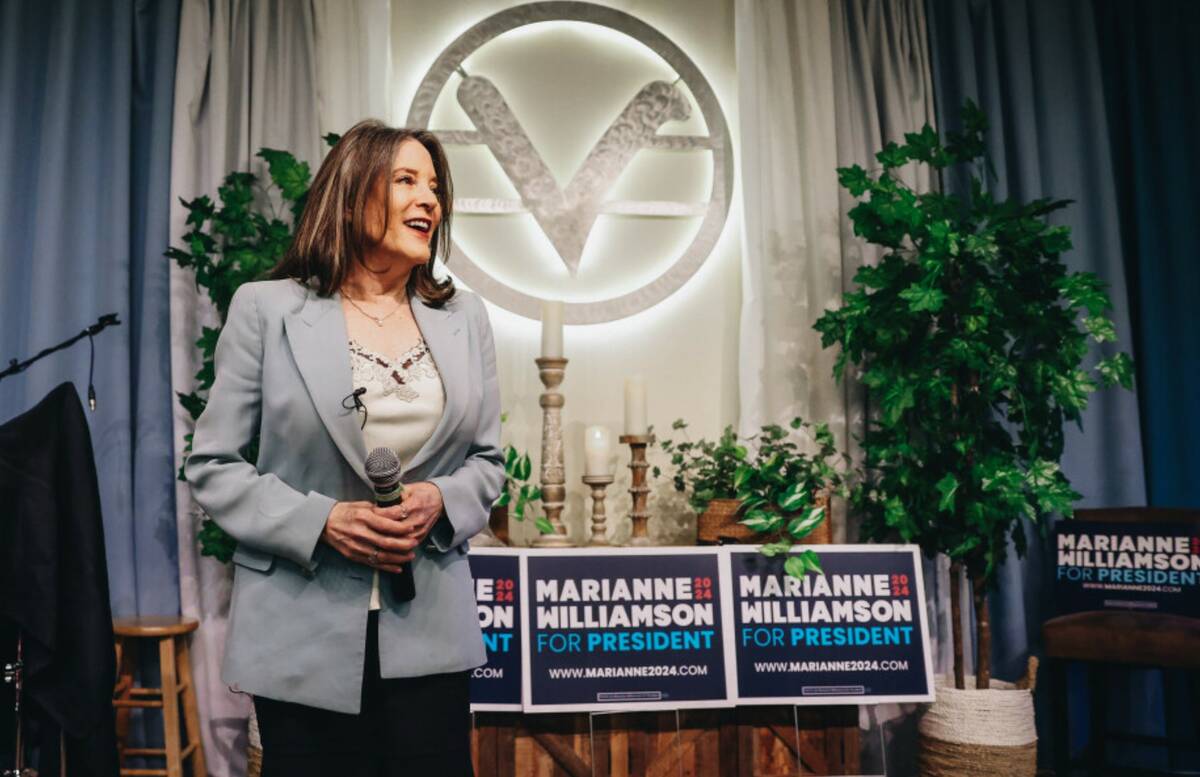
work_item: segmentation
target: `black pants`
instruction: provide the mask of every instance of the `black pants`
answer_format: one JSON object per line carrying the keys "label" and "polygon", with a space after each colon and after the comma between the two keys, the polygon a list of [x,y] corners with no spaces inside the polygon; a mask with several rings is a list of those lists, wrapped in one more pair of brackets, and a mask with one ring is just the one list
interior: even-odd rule
{"label": "black pants", "polygon": [[394,679],[380,679],[377,612],[369,616],[361,714],[353,715],[258,697],[254,700],[263,747],[263,777],[473,777],[470,753],[469,672]]}

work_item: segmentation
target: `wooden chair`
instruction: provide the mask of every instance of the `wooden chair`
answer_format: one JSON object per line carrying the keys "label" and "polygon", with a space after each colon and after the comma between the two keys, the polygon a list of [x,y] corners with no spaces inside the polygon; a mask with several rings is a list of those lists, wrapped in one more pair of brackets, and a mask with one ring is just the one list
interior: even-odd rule
{"label": "wooden chair", "polygon": [[[1196,750],[1196,741],[1180,741],[1109,731],[1107,727],[1108,674],[1115,667],[1173,669],[1200,672],[1200,619],[1149,612],[1127,611],[1094,611],[1075,613],[1053,618],[1044,623],[1042,631],[1046,657],[1052,662],[1053,704],[1056,740],[1054,745],[1055,771],[1058,777],[1068,777],[1077,763],[1086,767],[1088,775],[1117,774],[1117,769],[1106,762],[1106,741],[1125,741]],[[1088,687],[1091,693],[1090,731],[1088,748],[1082,763],[1072,760],[1070,751],[1067,668],[1071,661],[1086,662]],[[1150,508],[1115,508],[1076,511],[1075,520],[1094,522],[1200,524],[1200,511]],[[1119,774],[1130,774],[1123,767]]]}
{"label": "wooden chair", "polygon": [[[207,773],[200,732],[197,704],[191,669],[187,635],[198,628],[198,621],[172,616],[159,617],[143,617],[114,620],[118,673],[113,702],[116,714],[120,775],[183,777],[183,762],[191,758],[191,777],[206,777]],[[126,748],[130,715],[133,708],[161,709],[163,715],[165,748]],[[138,640],[157,640],[161,681],[161,688],[140,687],[133,684]],[[149,757],[165,759],[165,768],[124,768],[124,760],[132,757]],[[183,723],[187,736],[187,746],[182,745],[180,709],[182,703]]]}

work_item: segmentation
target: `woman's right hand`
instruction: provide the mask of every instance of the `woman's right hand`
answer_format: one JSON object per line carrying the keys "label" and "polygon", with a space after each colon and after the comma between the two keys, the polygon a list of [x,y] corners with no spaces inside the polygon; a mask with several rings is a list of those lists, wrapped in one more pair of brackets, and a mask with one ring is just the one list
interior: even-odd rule
{"label": "woman's right hand", "polygon": [[321,539],[348,559],[387,572],[397,573],[401,571],[401,565],[412,561],[415,555],[416,540],[397,530],[401,522],[379,514],[375,504],[367,501],[337,502],[329,514]]}

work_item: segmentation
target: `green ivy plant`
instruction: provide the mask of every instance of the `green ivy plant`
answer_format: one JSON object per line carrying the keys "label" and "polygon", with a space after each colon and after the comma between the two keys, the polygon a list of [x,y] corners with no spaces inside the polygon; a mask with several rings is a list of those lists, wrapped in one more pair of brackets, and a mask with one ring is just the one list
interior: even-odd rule
{"label": "green ivy plant", "polygon": [[[970,101],[962,110],[964,129],[941,138],[930,126],[906,135],[904,144],[890,143],[875,156],[882,168],[871,173],[856,165],[838,170],[840,182],[859,202],[849,213],[856,235],[887,250],[878,265],[860,268],[839,309],[827,311],[815,324],[825,347],[840,347],[834,373],[841,379],[847,364],[855,365],[874,408],[862,441],[865,458],[862,476],[850,497],[867,537],[918,543],[927,554],[947,553],[956,581],[964,569],[972,583],[977,629],[977,687],[988,688],[991,644],[986,596],[1011,540],[1019,556],[1027,549],[1024,520],[1046,529],[1048,515],[1070,516],[1077,495],[1060,468],[1065,422],[1079,423],[1091,393],[1104,386],[1132,387],[1131,359],[1115,352],[1086,368],[1089,346],[1116,340],[1105,285],[1093,273],[1069,272],[1060,257],[1071,248],[1070,228],[1049,223],[1048,217],[1070,203],[1061,199],[997,200],[984,185],[986,116]],[[970,175],[968,194],[916,193],[901,182],[896,170],[911,162],[927,164],[940,175],[957,168]],[[953,597],[956,685],[963,688],[961,620]]]}
{"label": "green ivy plant", "polygon": [[[267,162],[269,179],[265,185],[254,173],[234,172],[226,176],[217,193],[219,205],[206,195],[181,201],[188,213],[182,247],[169,247],[165,255],[180,267],[194,271],[197,289],[203,290],[216,308],[222,325],[203,328],[196,344],[201,353],[201,367],[195,376],[196,386],[191,392],[177,392],[179,402],[195,422],[203,411],[215,376],[214,358],[216,345],[235,290],[244,283],[258,279],[276,265],[292,242],[293,226],[302,211],[311,181],[310,166],[287,152],[264,148],[256,155]],[[206,516],[197,535],[202,555],[212,556],[223,562],[231,561],[237,542]],[[258,441],[256,437],[242,453],[250,463],[256,462]],[[283,219],[272,203],[273,193],[286,206],[291,220]],[[330,148],[338,141],[339,136],[331,133],[323,137]],[[185,457],[191,450],[192,434],[185,436]],[[256,205],[255,196],[262,193],[266,210]],[[184,480],[182,466],[178,478]]]}
{"label": "green ivy plant", "polygon": [[[833,436],[826,424],[811,424],[794,417],[787,430],[778,425],[767,425],[749,440],[758,440],[758,449],[752,461],[739,463],[734,475],[735,496],[742,504],[743,516],[739,523],[765,536],[760,552],[768,556],[787,554],[794,543],[802,542],[827,518],[825,506],[814,504],[817,493],[826,492],[831,496],[844,493],[844,479],[837,466],[841,457],[836,448]],[[823,573],[816,551],[810,549],[788,556],[784,564],[785,572],[794,577],[802,577],[809,572]],[[805,429],[816,444],[816,453],[808,454],[792,438],[790,431]]]}
{"label": "green ivy plant", "polygon": [[[522,452],[509,444],[504,446],[505,469],[506,479],[501,494],[493,504],[493,508],[511,506],[510,515],[519,521],[524,521],[526,506],[531,502],[541,498],[541,489],[528,482],[532,472],[531,460],[527,452]],[[554,526],[543,516],[537,516],[535,524],[542,533],[554,533]],[[507,413],[501,413],[501,424],[507,420]]]}
{"label": "green ivy plant", "polygon": [[[715,499],[737,499],[734,476],[738,468],[747,456],[747,449],[738,442],[732,425],[726,426],[717,442],[703,439],[694,442],[687,438],[688,425],[681,417],[672,423],[672,429],[683,433],[684,440],[663,439],[659,443],[660,448],[670,456],[674,468],[673,481],[675,490],[681,493],[692,491],[687,503],[698,513],[704,512],[709,502]],[[652,473],[657,477],[661,475],[661,468],[655,467]]]}
{"label": "green ivy plant", "polygon": [[[718,441],[686,439],[687,423],[681,418],[672,423],[672,429],[685,433],[682,441],[667,439],[660,442],[661,448],[672,456],[674,488],[681,493],[691,490],[689,505],[699,514],[715,499],[735,499],[740,502],[741,524],[765,536],[762,551],[767,557],[786,553],[794,543],[803,541],[825,518],[825,508],[814,504],[814,497],[818,492],[845,493],[843,477],[834,464],[839,455],[827,425],[812,425],[795,417],[790,423],[791,431],[804,429],[816,443],[816,454],[806,454],[781,425],[766,425],[746,442],[758,441],[758,450],[751,459],[747,446],[740,442],[732,426],[726,426]],[[822,572],[816,552],[807,550],[787,557],[784,568],[789,575],[799,577],[809,572]],[[655,466],[654,473],[658,477],[662,472]]]}

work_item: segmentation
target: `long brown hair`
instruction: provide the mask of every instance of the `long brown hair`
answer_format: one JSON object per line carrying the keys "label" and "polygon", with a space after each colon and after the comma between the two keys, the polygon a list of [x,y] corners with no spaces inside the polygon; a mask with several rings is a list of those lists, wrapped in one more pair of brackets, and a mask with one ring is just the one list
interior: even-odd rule
{"label": "long brown hair", "polygon": [[[438,184],[435,195],[441,207],[442,219],[431,238],[431,260],[413,268],[407,283],[409,298],[415,293],[431,305],[439,308],[456,293],[452,279],[437,280],[432,272],[438,256],[448,259],[451,245],[450,234],[453,193],[449,168],[443,147],[433,134],[424,130],[389,127],[379,120],[367,119],[356,124],[339,139],[323,161],[308,192],[304,208],[297,224],[293,241],[282,259],[268,274],[271,279],[291,278],[305,284],[315,282],[318,295],[328,296],[341,289],[354,263],[363,264],[366,251],[373,243],[368,235],[365,214],[367,205],[382,178],[389,181],[394,155],[401,144],[410,139],[420,142],[430,154]],[[391,186],[384,186],[389,201],[384,209],[384,236],[389,228]]]}

